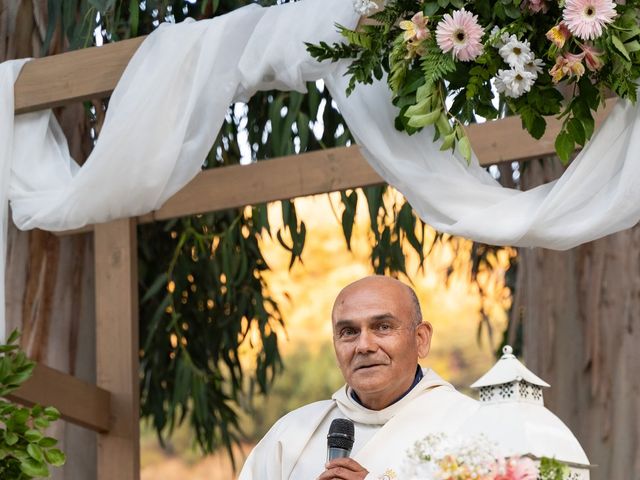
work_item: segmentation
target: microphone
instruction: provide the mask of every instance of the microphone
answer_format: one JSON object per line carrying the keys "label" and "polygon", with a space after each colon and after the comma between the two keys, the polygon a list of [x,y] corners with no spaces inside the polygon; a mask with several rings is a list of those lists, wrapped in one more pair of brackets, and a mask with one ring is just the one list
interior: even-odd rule
{"label": "microphone", "polygon": [[340,418],[332,420],[327,438],[328,449],[327,450],[327,462],[337,458],[345,458],[349,457],[354,443],[354,426],[353,422],[347,419]]}

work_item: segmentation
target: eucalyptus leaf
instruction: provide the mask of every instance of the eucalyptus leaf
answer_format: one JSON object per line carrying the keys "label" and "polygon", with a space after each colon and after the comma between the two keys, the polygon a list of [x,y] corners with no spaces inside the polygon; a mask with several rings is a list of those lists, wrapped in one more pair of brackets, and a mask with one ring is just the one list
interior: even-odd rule
{"label": "eucalyptus leaf", "polygon": [[466,135],[458,140],[457,147],[460,153],[467,162],[471,162],[472,152],[471,145],[469,140]]}
{"label": "eucalyptus leaf", "polygon": [[558,155],[562,163],[566,165],[569,161],[571,156],[575,149],[575,142],[571,135],[566,131],[562,131],[557,137],[555,143],[555,148]]}
{"label": "eucalyptus leaf", "polygon": [[441,110],[438,109],[423,115],[416,115],[409,118],[408,123],[411,127],[420,128],[433,124],[437,121],[441,114]]}

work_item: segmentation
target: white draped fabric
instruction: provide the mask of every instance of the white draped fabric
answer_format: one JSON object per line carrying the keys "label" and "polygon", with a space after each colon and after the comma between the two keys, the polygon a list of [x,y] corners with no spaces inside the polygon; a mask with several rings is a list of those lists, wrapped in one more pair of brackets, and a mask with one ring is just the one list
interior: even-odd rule
{"label": "white draped fabric", "polygon": [[[346,64],[318,63],[307,54],[303,41],[340,41],[334,23],[354,27],[359,19],[350,0],[308,0],[268,8],[252,5],[211,20],[162,26],[149,36],[132,59],[113,94],[99,139],[88,161],[80,168],[70,156],[65,139],[51,111],[13,116],[13,84],[24,61],[7,62],[0,65],[0,144],[2,176],[0,199],[3,203],[2,252],[6,249],[6,199],[10,199],[14,222],[21,229],[39,228],[56,231],[77,228],[90,223],[146,213],[158,208],[198,173],[222,123],[229,103],[246,99],[259,90],[276,89],[304,91],[305,82],[324,78],[369,163],[392,185],[398,188],[427,223],[442,231],[492,244],[566,249],[637,224],[640,217],[640,189],[633,184],[640,178],[638,107],[621,101],[609,119],[560,180],[526,192],[503,188],[474,160],[470,166],[432,143],[432,130],[409,137],[393,128],[394,109],[384,82],[357,89],[348,99],[344,94]],[[5,328],[2,314],[0,328]]]}

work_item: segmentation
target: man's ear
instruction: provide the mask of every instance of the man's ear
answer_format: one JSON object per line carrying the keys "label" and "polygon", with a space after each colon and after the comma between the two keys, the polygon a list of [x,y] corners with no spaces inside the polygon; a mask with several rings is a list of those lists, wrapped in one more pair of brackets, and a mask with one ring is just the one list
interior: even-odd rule
{"label": "man's ear", "polygon": [[426,358],[430,350],[431,339],[433,331],[432,325],[429,322],[425,321],[416,327],[416,338],[418,350],[418,354],[419,358]]}

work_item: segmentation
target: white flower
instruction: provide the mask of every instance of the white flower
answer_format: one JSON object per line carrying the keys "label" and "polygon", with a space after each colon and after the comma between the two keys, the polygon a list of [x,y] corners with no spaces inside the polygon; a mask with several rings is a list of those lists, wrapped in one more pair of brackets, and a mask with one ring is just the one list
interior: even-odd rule
{"label": "white flower", "polygon": [[525,71],[534,74],[534,79],[537,79],[538,74],[542,73],[543,69],[544,63],[542,59],[534,59],[524,64],[523,67]]}
{"label": "white flower", "polygon": [[514,98],[518,98],[524,93],[529,92],[536,79],[536,74],[526,71],[523,67],[518,67],[508,70],[499,70],[495,80],[495,84],[496,90],[500,93],[504,93],[508,96]]}
{"label": "white flower", "polygon": [[352,0],[353,4],[354,10],[362,16],[367,16],[379,9],[378,6],[374,1],[370,0]]}
{"label": "white flower", "polygon": [[523,41],[518,40],[514,35],[509,37],[509,41],[498,50],[500,54],[507,64],[514,68],[516,67],[520,67],[534,59],[533,55],[531,51],[529,42],[525,40]]}
{"label": "white flower", "polygon": [[464,465],[464,478],[489,478],[496,460],[501,455],[496,444],[483,435],[471,436],[449,437],[442,433],[428,435],[422,440],[415,443],[413,449],[408,452],[408,456],[405,460],[401,478],[409,480],[428,480],[456,478],[463,478],[455,474],[450,461],[445,462],[446,466],[441,462],[445,459],[455,459],[455,464]]}

